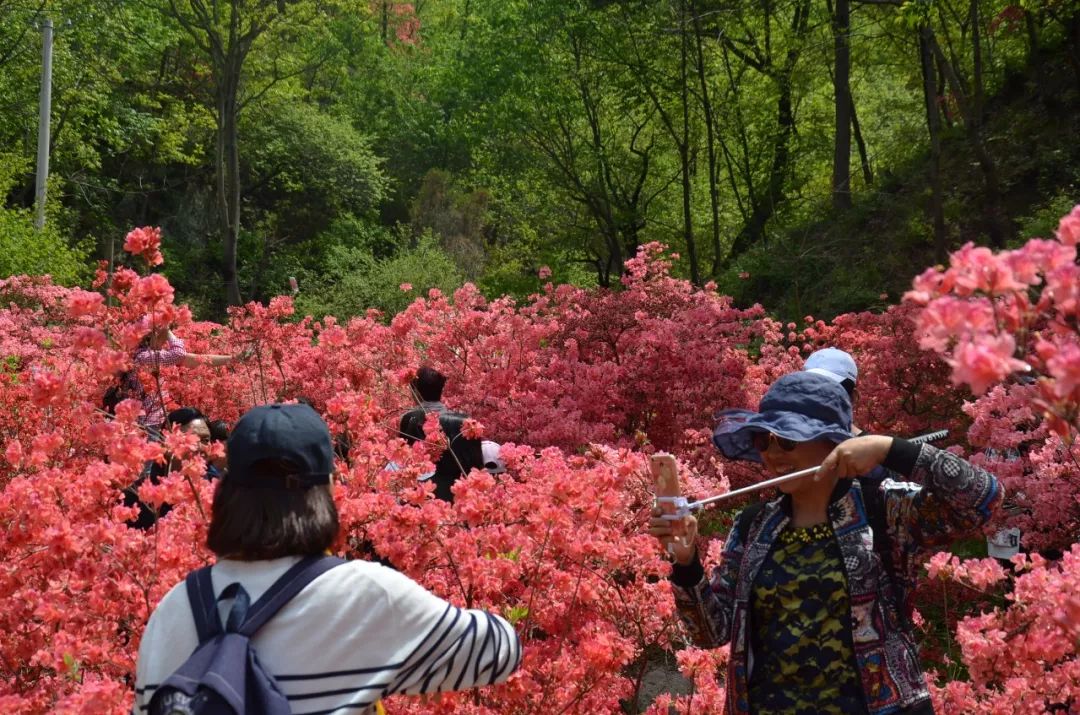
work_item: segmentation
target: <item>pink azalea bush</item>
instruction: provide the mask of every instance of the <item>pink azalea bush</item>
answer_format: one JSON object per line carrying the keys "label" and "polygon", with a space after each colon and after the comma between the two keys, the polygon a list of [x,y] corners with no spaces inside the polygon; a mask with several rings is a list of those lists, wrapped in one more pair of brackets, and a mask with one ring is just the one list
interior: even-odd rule
{"label": "pink azalea bush", "polygon": [[[1025,546],[1066,548],[1076,541],[1080,387],[1078,209],[1064,219],[1056,237],[997,254],[968,246],[918,278],[906,302],[885,311],[783,324],[757,306],[739,308],[709,285],[701,289],[673,277],[662,246],[648,244],[628,263],[620,292],[599,291],[549,283],[529,300],[487,299],[469,284],[449,296],[433,290],[387,321],[375,311],[346,321],[296,316],[289,296],[232,310],[227,325],[196,321],[159,273],[161,233],[148,227],[132,231],[124,245],[145,270],[100,271],[91,288],[68,290],[39,277],[0,280],[0,628],[0,708],[5,712],[121,712],[131,705],[131,677],[142,625],[165,590],[211,557],[203,545],[212,484],[202,479],[208,455],[187,435],[167,434],[164,445],[149,442],[139,425],[140,403],[122,401],[111,418],[100,410],[102,396],[150,329],[171,325],[191,352],[246,353],[251,357],[226,367],[169,367],[142,377],[145,388],[230,422],[253,404],[307,397],[348,450],[335,492],[344,523],[338,551],[356,558],[385,557],[413,578],[459,605],[492,609],[514,622],[525,644],[524,666],[506,685],[464,695],[391,699],[390,713],[617,713],[636,702],[650,652],[671,651],[695,688],[689,696],[662,696],[648,712],[719,712],[727,651],[686,649],[671,601],[666,564],[653,540],[641,534],[652,495],[645,459],[656,449],[674,451],[683,463],[685,490],[702,497],[761,478],[760,469],[720,461],[708,438],[716,410],[754,405],[770,383],[826,344],[849,350],[861,366],[855,421],[866,430],[909,435],[948,427],[953,442],[1003,477],[1015,509],[1004,521],[1022,526]],[[994,562],[966,562],[942,554],[929,563],[931,583],[957,583],[983,611],[955,625],[967,679],[934,685],[941,712],[1028,712],[1076,700],[1079,601],[1074,596],[1080,553],[1071,550],[1060,563],[1020,558],[1010,597],[1000,595],[1010,576]],[[497,477],[476,471],[456,484],[454,505],[435,500],[419,475],[431,469],[446,443],[434,420],[426,442],[408,446],[396,432],[399,415],[412,404],[407,384],[423,362],[450,376],[445,401],[470,414],[468,433],[501,442],[508,472]],[[120,492],[166,451],[180,458],[166,478],[139,488],[142,501],[173,508],[149,533],[124,526],[137,510],[124,507]],[[1019,638],[1009,663],[994,655]],[[714,562],[722,542],[713,538],[706,546]]]}
{"label": "pink azalea bush", "polygon": [[[1080,661],[1077,656],[1080,603],[1076,598],[1080,552],[1076,543],[1080,525],[1080,447],[1077,442],[1080,425],[1080,277],[1076,248],[1080,235],[1080,205],[1061,221],[1054,240],[1032,239],[1019,249],[995,253],[968,245],[952,255],[949,267],[932,268],[916,279],[907,300],[924,308],[918,318],[919,344],[943,357],[951,365],[953,384],[968,386],[975,397],[962,408],[972,420],[967,442],[981,451],[972,457],[1002,478],[1012,509],[996,526],[1019,525],[1025,547],[1066,549],[1060,562],[1048,562],[1037,555],[1014,557],[1015,578],[988,561],[960,562],[941,553],[930,562],[930,577],[961,582],[984,597],[985,610],[958,623],[955,635],[971,680],[943,683],[934,696],[945,712],[995,713],[1073,711],[1080,700]],[[1011,590],[1001,599],[990,592],[1011,578]]]}

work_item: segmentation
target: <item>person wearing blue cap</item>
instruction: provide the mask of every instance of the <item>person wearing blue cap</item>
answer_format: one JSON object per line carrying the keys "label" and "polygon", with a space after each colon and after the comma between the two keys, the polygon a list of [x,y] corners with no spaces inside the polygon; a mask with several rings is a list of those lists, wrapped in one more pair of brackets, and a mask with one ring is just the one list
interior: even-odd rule
{"label": "person wearing blue cap", "polygon": [[[856,390],[858,378],[858,367],[851,355],[845,351],[832,347],[828,347],[816,351],[807,357],[803,367],[803,371],[822,375],[840,384],[847,392],[852,403],[853,413],[856,402]],[[864,431],[852,424],[852,434],[857,436]]]}
{"label": "person wearing blue cap", "polygon": [[830,376],[802,371],[778,378],[761,400],[758,411],[726,410],[714,433],[714,444],[727,458],[760,462],[775,476],[821,465],[815,474],[779,485],[780,497],[746,509],[725,541],[721,562],[707,579],[695,544],[696,520],[685,517],[686,540],[676,538],[671,524],[655,510],[648,529],[673,555],[672,585],[678,611],[696,645],[709,648],[731,643],[727,680],[727,715],[831,714],[922,715],[933,712],[914,637],[911,596],[925,555],[986,522],[1001,503],[1003,491],[995,476],[944,450],[883,435],[851,437],[851,402],[845,389]]}
{"label": "person wearing blue cap", "polygon": [[[252,408],[235,425],[227,441],[227,469],[215,491],[206,545],[218,556],[212,567],[196,571],[166,594],[149,618],[138,652],[134,713],[190,712],[182,708],[161,710],[161,701],[195,697],[175,690],[211,683],[237,685],[217,673],[237,673],[224,667],[218,644],[224,626],[229,637],[246,636],[263,672],[270,674],[294,713],[376,713],[380,699],[398,693],[417,694],[458,690],[505,681],[521,663],[521,644],[512,626],[502,617],[482,611],[457,608],[396,571],[362,560],[343,561],[326,556],[341,530],[332,492],[334,453],[329,427],[311,407],[301,404],[275,404]],[[218,646],[208,668],[198,682],[186,676],[201,652]],[[253,715],[265,715],[265,709],[245,707]]]}

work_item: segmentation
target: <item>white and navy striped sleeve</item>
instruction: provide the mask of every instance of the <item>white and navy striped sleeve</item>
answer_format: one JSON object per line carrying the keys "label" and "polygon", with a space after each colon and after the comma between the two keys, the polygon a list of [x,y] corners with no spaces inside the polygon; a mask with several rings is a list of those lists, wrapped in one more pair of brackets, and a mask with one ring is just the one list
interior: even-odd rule
{"label": "white and navy striped sleeve", "polygon": [[480,610],[460,609],[432,594],[406,577],[396,574],[393,606],[399,629],[408,632],[406,639],[417,643],[400,667],[395,678],[384,694],[416,694],[451,691],[504,682],[520,665],[522,653],[520,641],[512,626],[501,617]]}

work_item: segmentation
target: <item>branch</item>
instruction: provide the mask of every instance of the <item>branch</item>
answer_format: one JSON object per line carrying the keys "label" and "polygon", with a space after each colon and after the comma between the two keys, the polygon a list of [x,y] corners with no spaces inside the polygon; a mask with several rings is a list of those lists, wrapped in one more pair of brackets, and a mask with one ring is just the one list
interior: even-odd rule
{"label": "branch", "polygon": [[721,34],[719,38],[724,45],[726,47],[746,64],[752,67],[760,73],[766,75],[770,75],[770,73],[766,68],[765,62],[759,57],[757,52],[752,56],[737,46],[734,40],[725,34]]}

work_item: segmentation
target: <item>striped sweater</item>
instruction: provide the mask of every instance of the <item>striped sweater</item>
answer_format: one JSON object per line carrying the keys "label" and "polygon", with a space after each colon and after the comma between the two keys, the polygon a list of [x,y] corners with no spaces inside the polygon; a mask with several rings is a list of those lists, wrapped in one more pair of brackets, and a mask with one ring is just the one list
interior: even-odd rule
{"label": "striped sweater", "polygon": [[[502,618],[482,611],[460,609],[439,598],[398,572],[367,561],[351,561],[322,574],[288,603],[251,639],[263,668],[274,675],[297,715],[375,713],[374,703],[387,695],[444,692],[505,681],[521,662],[521,645],[513,628]],[[146,713],[156,687],[178,668],[196,648],[198,641],[184,582],[171,589],[151,615],[140,646],[136,677],[135,715]],[[231,583],[239,581],[255,602],[299,557],[251,562],[220,560],[211,571],[215,594],[219,594]],[[219,602],[223,623],[232,601]]]}

